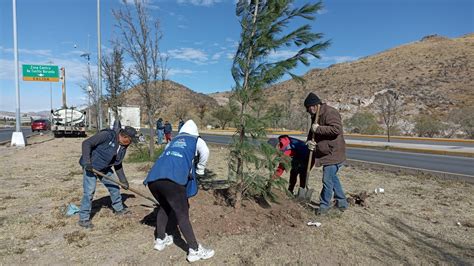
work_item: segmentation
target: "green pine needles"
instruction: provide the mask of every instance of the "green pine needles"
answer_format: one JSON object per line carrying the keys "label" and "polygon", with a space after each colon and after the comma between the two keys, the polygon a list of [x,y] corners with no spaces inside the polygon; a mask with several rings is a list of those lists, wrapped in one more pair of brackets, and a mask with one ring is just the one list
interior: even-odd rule
{"label": "green pine needles", "polygon": [[[311,21],[315,19],[316,12],[322,9],[322,3],[306,4],[296,9],[293,0],[241,0],[237,2],[236,13],[239,18],[241,27],[241,35],[239,45],[233,61],[232,74],[235,81],[232,98],[240,105],[237,120],[237,130],[231,146],[231,159],[229,163],[229,178],[234,182],[232,187],[235,191],[235,207],[240,206],[242,196],[256,196],[273,197],[269,187],[275,185],[284,188],[285,183],[282,179],[272,180],[272,176],[279,159],[275,156],[276,152],[275,148],[266,143],[266,134],[265,129],[271,119],[267,117],[260,117],[260,110],[264,103],[263,90],[276,82],[286,75],[303,82],[301,77],[290,72],[300,63],[309,66],[309,57],[320,58],[319,52],[323,50],[329,46],[329,41],[320,41],[324,34],[312,32],[311,25],[305,24],[292,31],[288,29],[295,20]],[[293,56],[279,60],[271,60],[271,55],[283,48],[295,50]]]}

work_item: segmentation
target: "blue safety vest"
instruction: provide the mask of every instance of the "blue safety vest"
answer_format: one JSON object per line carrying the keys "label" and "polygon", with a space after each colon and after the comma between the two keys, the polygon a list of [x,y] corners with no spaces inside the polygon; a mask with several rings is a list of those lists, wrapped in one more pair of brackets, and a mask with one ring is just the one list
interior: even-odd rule
{"label": "blue safety vest", "polygon": [[154,164],[143,183],[145,185],[157,180],[168,179],[180,185],[187,185],[188,197],[194,196],[197,192],[197,185],[195,175],[195,166],[193,165],[193,161],[196,151],[196,146],[198,137],[184,133],[181,133],[175,137]]}
{"label": "blue safety vest", "polygon": [[[113,165],[117,165],[121,163],[125,156],[127,148],[125,147],[121,147],[117,154],[117,152],[119,145],[116,131],[108,129],[104,129],[109,133],[107,140],[98,145],[92,149],[91,154],[91,161],[93,168],[102,172],[108,171]],[[79,164],[84,167],[86,162],[84,162],[82,155]]]}

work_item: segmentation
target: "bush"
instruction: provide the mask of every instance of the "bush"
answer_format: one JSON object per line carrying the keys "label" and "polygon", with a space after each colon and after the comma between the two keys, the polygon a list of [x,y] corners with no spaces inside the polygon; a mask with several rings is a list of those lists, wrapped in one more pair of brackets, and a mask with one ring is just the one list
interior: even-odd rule
{"label": "bush", "polygon": [[431,138],[438,134],[443,130],[443,126],[440,120],[432,116],[428,115],[419,115],[415,120],[415,125],[414,130],[416,134],[420,137],[429,137]]}
{"label": "bush", "polygon": [[350,133],[371,134],[371,135],[376,134],[381,134],[383,131],[381,127],[377,124],[377,121],[375,115],[371,113],[367,112],[356,112],[351,118],[344,120]]}
{"label": "bush", "polygon": [[474,112],[474,107],[465,107],[461,109],[456,109],[452,111],[449,115],[449,121],[447,122],[453,123],[459,125],[459,129],[463,131],[466,134],[467,138],[474,139],[474,116],[472,115]]}
{"label": "bush", "polygon": [[150,162],[155,162],[159,156],[160,156],[163,151],[165,146],[160,146],[159,148],[155,149],[154,148],[154,153],[152,157],[149,156],[149,153],[148,148],[140,144],[135,144],[128,149],[130,149],[126,160],[127,163],[131,163]]}

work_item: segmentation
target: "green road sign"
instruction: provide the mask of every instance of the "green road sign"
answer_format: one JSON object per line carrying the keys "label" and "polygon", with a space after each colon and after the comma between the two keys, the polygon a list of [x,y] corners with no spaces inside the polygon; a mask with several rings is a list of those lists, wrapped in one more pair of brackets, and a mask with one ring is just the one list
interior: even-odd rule
{"label": "green road sign", "polygon": [[59,80],[59,70],[58,66],[48,65],[22,65],[23,80],[26,81],[39,81],[54,82],[58,82]]}

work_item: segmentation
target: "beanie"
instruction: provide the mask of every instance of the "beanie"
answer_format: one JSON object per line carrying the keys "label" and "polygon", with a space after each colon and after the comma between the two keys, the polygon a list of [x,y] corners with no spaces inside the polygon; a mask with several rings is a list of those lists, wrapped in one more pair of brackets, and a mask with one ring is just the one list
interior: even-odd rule
{"label": "beanie", "polygon": [[304,106],[307,107],[316,105],[321,103],[321,101],[319,97],[315,94],[311,92],[312,93],[309,93],[304,102]]}

